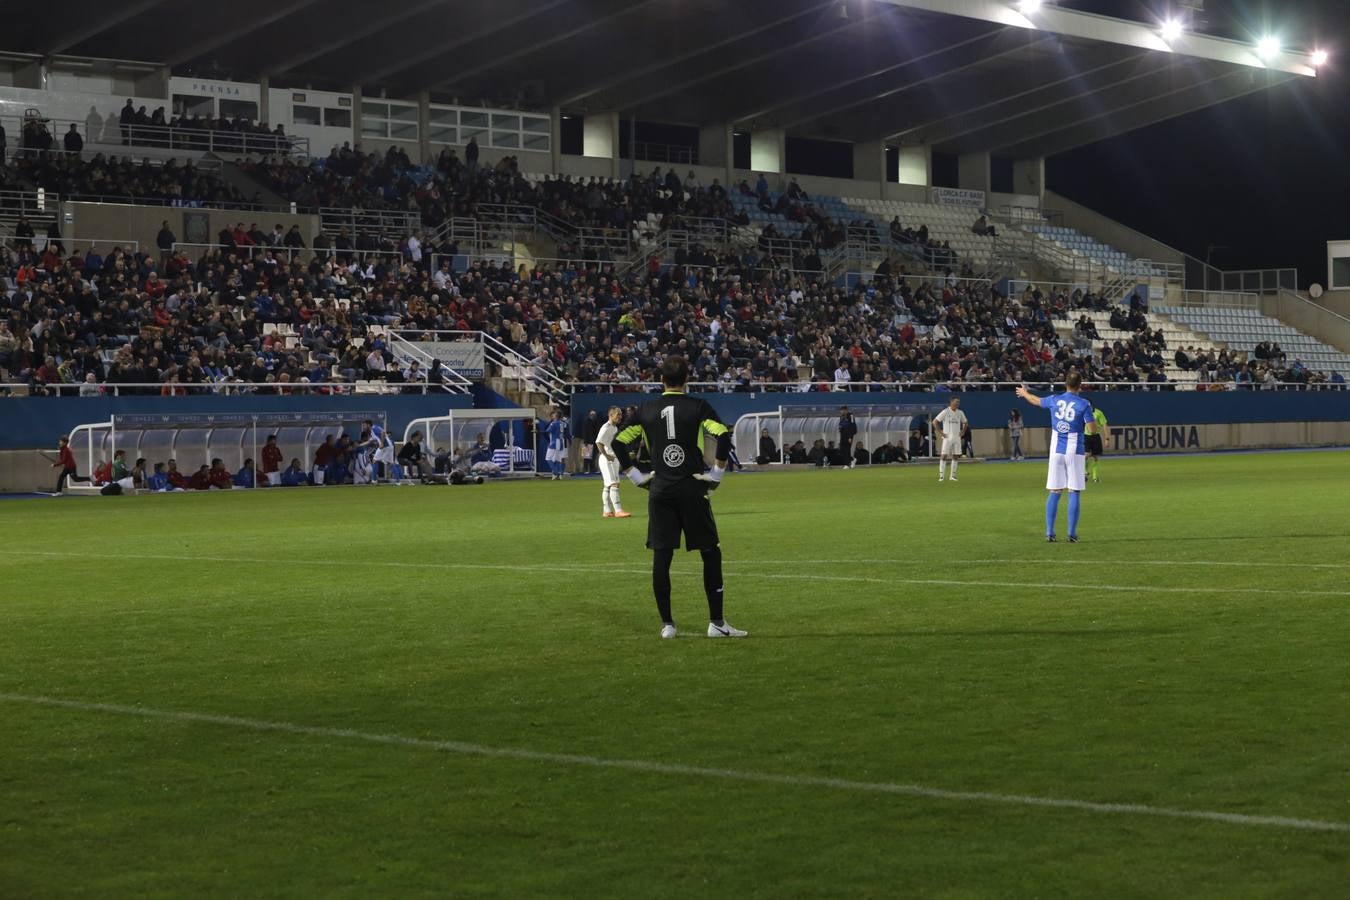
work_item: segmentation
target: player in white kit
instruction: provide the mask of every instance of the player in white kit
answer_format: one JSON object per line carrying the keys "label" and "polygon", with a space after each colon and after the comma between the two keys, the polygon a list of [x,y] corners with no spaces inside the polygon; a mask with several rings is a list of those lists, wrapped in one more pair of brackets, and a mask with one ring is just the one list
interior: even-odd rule
{"label": "player in white kit", "polygon": [[959,408],[961,399],[954,395],[949,401],[949,406],[933,419],[933,426],[937,436],[941,439],[941,446],[939,466],[939,483],[944,481],[946,467],[950,464],[950,481],[957,481],[958,459],[962,452],[961,436],[969,421],[966,416]]}
{"label": "player in white kit", "polygon": [[627,518],[632,515],[622,509],[619,491],[620,465],[614,452],[612,444],[618,433],[618,426],[624,414],[619,406],[609,407],[607,421],[601,426],[596,439],[596,448],[598,461],[603,483],[602,492],[602,517]]}

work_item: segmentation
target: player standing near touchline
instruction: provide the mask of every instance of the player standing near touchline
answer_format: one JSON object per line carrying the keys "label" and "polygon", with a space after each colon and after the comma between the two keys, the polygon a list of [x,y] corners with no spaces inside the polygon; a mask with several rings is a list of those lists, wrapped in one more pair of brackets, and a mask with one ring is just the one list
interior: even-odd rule
{"label": "player standing near touchline", "polygon": [[1096,428],[1091,403],[1079,395],[1082,381],[1078,371],[1071,371],[1066,377],[1066,393],[1040,398],[1020,385],[1016,390],[1017,396],[1034,406],[1050,410],[1051,416],[1049,467],[1047,480],[1046,529],[1046,542],[1056,542],[1055,524],[1060,497],[1065,491],[1069,492],[1068,515],[1069,543],[1078,543],[1077,531],[1080,509],[1080,496],[1085,487],[1085,437],[1095,433]]}
{"label": "player standing near touchline", "polygon": [[628,518],[632,515],[622,509],[620,498],[620,466],[612,446],[618,431],[618,425],[622,421],[623,411],[619,406],[613,406],[608,409],[606,422],[600,427],[594,441],[603,485],[602,490],[602,517]]}
{"label": "player standing near touchline", "polygon": [[[637,409],[635,422],[618,434],[611,446],[632,484],[650,489],[647,547],[653,551],[653,590],[662,625],[660,637],[667,640],[678,635],[671,611],[670,568],[683,532],[686,549],[702,553],[703,579],[709,611],[708,638],[745,637],[747,633],[731,626],[723,617],[722,553],[708,493],[719,485],[729,462],[731,434],[708,403],[684,393],[690,366],[683,356],[668,356],[660,366],[664,393]],[[632,466],[631,445],[644,438],[651,452],[653,471],[645,474]],[[704,472],[704,434],[716,438],[715,466]]]}
{"label": "player standing near touchline", "polygon": [[939,463],[939,484],[944,481],[946,467],[950,462],[950,481],[957,482],[958,459],[962,451],[962,435],[969,422],[966,416],[959,408],[961,399],[954,395],[949,401],[948,408],[941,411],[933,420],[933,425],[937,435],[941,440],[941,451]]}

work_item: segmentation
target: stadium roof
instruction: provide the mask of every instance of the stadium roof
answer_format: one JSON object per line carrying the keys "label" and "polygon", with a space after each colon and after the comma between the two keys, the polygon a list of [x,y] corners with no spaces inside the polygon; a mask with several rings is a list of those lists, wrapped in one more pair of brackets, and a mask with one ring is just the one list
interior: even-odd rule
{"label": "stadium roof", "polygon": [[355,84],[401,98],[430,90],[435,99],[580,113],[615,111],[649,121],[787,128],[793,135],[894,143],[929,143],[941,151],[992,151],[1019,158],[1053,154],[1248,94],[1299,76],[1315,75],[1310,54],[1280,51],[1263,60],[1252,44],[1186,33],[1167,46],[1156,23],[1129,22],[1047,5],[1025,15],[1016,0],[560,0],[501,0],[473,3],[444,0],[294,0],[238,0],[226,5],[193,0],[70,0],[59,17],[31,15],[31,4],[0,0],[7,27],[2,50],[164,62],[180,71],[250,80],[266,74],[274,84],[348,89]]}

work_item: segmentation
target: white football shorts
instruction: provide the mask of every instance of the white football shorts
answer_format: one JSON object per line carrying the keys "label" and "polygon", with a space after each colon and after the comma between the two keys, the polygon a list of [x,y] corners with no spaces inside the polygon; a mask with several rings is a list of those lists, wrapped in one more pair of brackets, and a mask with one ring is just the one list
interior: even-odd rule
{"label": "white football shorts", "polygon": [[607,457],[601,455],[598,460],[600,472],[602,476],[603,484],[607,487],[619,483],[620,477],[620,467],[617,460],[611,460]]}
{"label": "white football shorts", "polygon": [[941,446],[940,455],[954,457],[960,456],[962,449],[960,436],[956,437],[946,437],[942,439]]}
{"label": "white football shorts", "polygon": [[1047,490],[1056,491],[1060,490],[1083,491],[1085,487],[1085,455],[1078,453],[1065,454],[1052,452],[1049,458],[1049,465],[1047,481]]}

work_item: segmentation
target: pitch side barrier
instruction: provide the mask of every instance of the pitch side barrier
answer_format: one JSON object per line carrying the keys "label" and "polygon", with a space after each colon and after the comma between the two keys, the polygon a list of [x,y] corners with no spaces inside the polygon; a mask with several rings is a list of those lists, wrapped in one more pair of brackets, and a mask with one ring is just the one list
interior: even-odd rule
{"label": "pitch side barrier", "polygon": [[[1330,446],[1350,446],[1350,391],[1088,391],[1084,394],[1107,415],[1110,425],[1106,446],[1109,453],[1196,452],[1212,450]],[[1008,455],[1007,423],[1012,409],[1020,410],[1025,425],[1024,448],[1027,453],[1045,452],[1048,415],[1017,399],[1011,389],[994,390],[968,390],[961,393],[962,407],[972,426],[976,455],[994,458]],[[709,402],[725,422],[732,424],[751,414],[768,415],[790,405],[902,406],[919,398],[944,400],[952,394],[942,390],[923,392],[755,392],[727,393],[697,391],[693,392]],[[571,408],[574,432],[579,434],[586,416],[593,408],[601,416],[610,405],[635,406],[654,396],[656,392],[574,393]],[[1027,384],[1040,395],[1063,389],[1061,385]]]}

